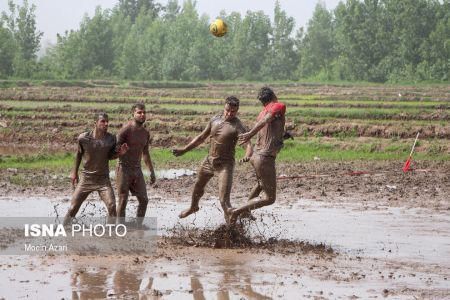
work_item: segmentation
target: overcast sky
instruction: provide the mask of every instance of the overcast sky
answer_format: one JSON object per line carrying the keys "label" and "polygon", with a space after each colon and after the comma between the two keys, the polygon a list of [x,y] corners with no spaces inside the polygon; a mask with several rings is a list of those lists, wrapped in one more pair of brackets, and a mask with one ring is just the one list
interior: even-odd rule
{"label": "overcast sky", "polygon": [[[36,5],[36,17],[38,30],[44,32],[43,43],[48,41],[55,42],[57,33],[63,33],[67,30],[78,28],[84,14],[86,13],[90,16],[93,16],[96,6],[100,6],[104,9],[114,7],[118,2],[118,0],[29,0],[29,3]],[[240,12],[243,16],[248,10],[253,11],[262,10],[273,19],[274,0],[227,0],[223,1],[203,0],[196,0],[197,11],[201,14],[206,14],[212,19],[219,15],[220,10],[225,10],[228,14],[233,11]],[[281,7],[288,15],[293,17],[296,21],[296,27],[305,26],[312,15],[315,6],[319,0],[280,0]],[[334,9],[340,0],[322,0],[326,5],[327,9]],[[0,11],[7,11],[7,0],[0,0]],[[163,5],[167,4],[167,0],[155,0]],[[14,0],[14,3],[22,4],[22,0]],[[180,6],[184,0],[179,0]]]}

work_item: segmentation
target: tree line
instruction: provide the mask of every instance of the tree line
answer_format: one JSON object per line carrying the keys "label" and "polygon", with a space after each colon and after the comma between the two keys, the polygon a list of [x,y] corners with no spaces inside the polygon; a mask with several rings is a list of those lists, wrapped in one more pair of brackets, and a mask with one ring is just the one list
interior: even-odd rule
{"label": "tree line", "polygon": [[305,28],[296,29],[294,20],[275,1],[273,21],[261,11],[248,11],[245,15],[235,12],[220,15],[228,25],[228,34],[221,38],[216,38],[209,33],[210,16],[198,14],[193,0],[187,0],[180,4],[175,0],[171,0],[164,6],[152,0],[120,0],[113,9],[97,8],[93,17],[85,16],[81,21],[78,29],[57,35],[56,44],[49,47],[43,57],[37,57],[42,34],[36,27],[35,11],[36,7],[25,0],[21,6],[9,0],[8,10],[3,12],[0,21],[0,78],[55,79],[77,79],[172,80],[194,81],[201,80],[336,80],[377,82],[422,81],[450,81],[450,0],[351,0],[341,1],[334,10],[328,10],[322,1],[317,3],[312,17]]}

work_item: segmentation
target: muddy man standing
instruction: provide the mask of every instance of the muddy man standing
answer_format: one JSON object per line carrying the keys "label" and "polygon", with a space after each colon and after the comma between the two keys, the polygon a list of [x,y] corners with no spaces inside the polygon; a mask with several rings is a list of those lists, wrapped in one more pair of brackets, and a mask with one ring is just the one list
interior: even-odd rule
{"label": "muddy man standing", "polygon": [[153,184],[156,180],[153,164],[149,153],[150,133],[144,126],[146,119],[145,105],[142,103],[137,103],[132,107],[133,119],[122,126],[117,136],[117,144],[120,148],[124,143],[128,146],[128,150],[124,155],[120,156],[116,171],[117,178],[116,183],[119,196],[119,201],[117,209],[117,216],[124,219],[129,193],[130,191],[138,200],[137,218],[141,218],[145,217],[148,201],[146,186],[141,166],[141,157],[144,161],[150,172],[150,183]]}
{"label": "muddy man standing", "polygon": [[[223,114],[214,116],[208,123],[206,127],[201,134],[195,137],[189,144],[182,148],[176,148],[171,151],[176,156],[180,156],[202,144],[209,136],[210,144],[209,153],[202,163],[198,171],[197,179],[193,189],[190,207],[180,213],[179,217],[184,218],[199,210],[198,203],[204,192],[205,187],[208,182],[215,174],[218,175],[219,185],[219,198],[225,217],[225,219],[228,223],[228,213],[231,208],[230,197],[235,160],[235,149],[238,139],[238,135],[246,131],[240,120],[236,116],[239,109],[239,99],[234,96],[230,96],[225,99],[225,105]],[[252,148],[249,142],[246,148],[246,154],[242,161],[248,161],[252,153]]]}
{"label": "muddy man standing", "polygon": [[[257,140],[255,146],[254,152],[250,160],[255,170],[257,178],[257,183],[252,190],[249,196],[249,201],[241,207],[231,210],[230,222],[235,223],[238,217],[241,213],[249,216],[250,211],[261,207],[273,204],[276,199],[276,177],[275,160],[278,153],[283,146],[283,140],[285,121],[286,106],[282,103],[278,102],[278,98],[270,87],[265,86],[260,89],[257,97],[263,105],[263,109],[258,116],[256,125],[250,131],[239,136],[239,141],[241,144],[249,141],[253,136],[257,134]],[[265,194],[265,198],[257,200],[252,199],[258,197],[262,190]]]}
{"label": "muddy man standing", "polygon": [[[109,120],[107,113],[99,113],[95,115],[94,127],[93,131],[82,133],[77,140],[78,145],[76,154],[74,167],[71,173],[71,180],[74,187],[76,187],[72,197],[71,204],[63,223],[67,224],[75,217],[81,206],[90,193],[97,191],[100,197],[107,207],[109,217],[115,217],[116,213],[115,196],[110,182],[109,173],[109,160],[117,158],[117,156],[125,154],[127,150],[127,145],[117,148],[115,136],[107,132]],[[83,168],[80,182],[78,174],[80,165],[83,160]]]}

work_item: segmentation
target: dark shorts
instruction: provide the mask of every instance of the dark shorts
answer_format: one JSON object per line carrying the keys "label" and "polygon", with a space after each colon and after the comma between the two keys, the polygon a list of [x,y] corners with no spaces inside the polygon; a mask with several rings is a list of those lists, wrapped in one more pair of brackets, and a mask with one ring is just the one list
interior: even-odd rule
{"label": "dark shorts", "polygon": [[131,167],[123,166],[122,164],[118,164],[116,170],[116,181],[117,189],[119,194],[126,194],[127,196],[130,191],[134,196],[140,198],[147,198],[147,194],[146,185],[141,167]]}

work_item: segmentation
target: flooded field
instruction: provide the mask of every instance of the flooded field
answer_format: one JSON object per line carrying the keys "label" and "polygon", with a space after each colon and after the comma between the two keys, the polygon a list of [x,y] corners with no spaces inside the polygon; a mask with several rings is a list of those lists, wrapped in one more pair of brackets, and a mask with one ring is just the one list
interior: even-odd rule
{"label": "flooded field", "polygon": [[[177,215],[188,207],[197,169],[206,152],[204,147],[188,157],[173,158],[170,149],[187,143],[202,131],[211,117],[223,110],[223,98],[234,94],[241,99],[239,117],[247,128],[252,126],[261,108],[255,97],[260,83],[239,83],[203,85],[189,88],[91,87],[54,87],[32,86],[0,89],[0,208],[2,217],[48,217],[63,218],[68,208],[72,192],[69,175],[79,134],[92,129],[92,115],[105,110],[110,117],[109,131],[114,134],[130,117],[130,106],[141,100],[148,106],[147,127],[152,134],[151,152],[156,170],[157,183],[146,186],[150,200],[146,216],[157,218],[157,245],[152,253],[137,255],[0,255],[0,299],[224,299],[450,299],[450,198],[449,125],[450,89],[444,85],[435,86],[278,84],[273,85],[280,100],[288,106],[286,128],[295,138],[287,141],[277,160],[277,199],[274,205],[254,211],[255,221],[244,221],[240,226],[247,243],[238,244],[222,239],[219,233],[233,232],[224,226],[224,218],[217,196],[217,176],[210,181],[202,198],[200,211],[182,220]],[[249,164],[236,164],[230,201],[234,206],[243,205],[255,183],[254,171]],[[96,195],[91,195],[81,209],[78,215],[105,216],[107,211]],[[418,131],[420,135],[410,172],[403,173],[402,168]],[[137,201],[132,197],[126,215],[135,216]],[[110,166],[110,177],[115,188],[114,161]],[[241,158],[243,150],[237,150],[237,159]]]}
{"label": "flooded field", "polygon": [[[278,241],[306,242],[312,245],[327,244],[334,252],[314,252],[301,251],[293,246],[280,250],[257,248],[217,249],[173,244],[171,234],[174,228],[186,230],[215,228],[222,224],[223,217],[218,205],[218,200],[213,197],[206,198],[199,212],[187,219],[179,220],[176,214],[188,204],[156,195],[151,198],[147,215],[157,217],[159,242],[157,252],[152,256],[70,256],[66,255],[44,256],[0,256],[0,295],[6,299],[27,297],[44,299],[51,296],[69,299],[83,299],[115,297],[153,299],[205,298],[232,299],[262,299],[307,297],[328,299],[369,298],[405,299],[450,297],[450,227],[450,215],[446,212],[423,209],[392,208],[369,203],[363,206],[351,203],[333,204],[298,198],[290,205],[276,205],[270,209],[262,209],[255,213],[257,220],[248,224],[249,233]],[[68,207],[67,199],[40,197],[36,198],[0,197],[0,208],[6,216],[38,216],[42,217],[63,215]],[[103,204],[94,198],[82,208],[84,214],[105,214]],[[136,201],[132,201],[127,214],[135,214]]]}

